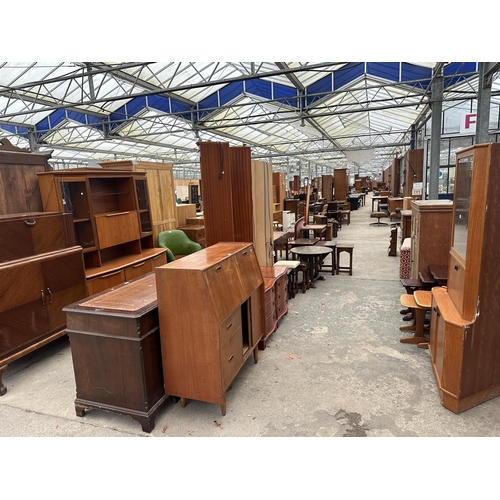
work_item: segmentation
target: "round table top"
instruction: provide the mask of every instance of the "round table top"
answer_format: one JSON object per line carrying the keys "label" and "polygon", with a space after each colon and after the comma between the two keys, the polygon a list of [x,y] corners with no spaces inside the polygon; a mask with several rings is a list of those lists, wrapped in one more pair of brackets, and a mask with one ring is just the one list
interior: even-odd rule
{"label": "round table top", "polygon": [[301,246],[293,248],[290,251],[295,254],[305,256],[311,256],[326,255],[333,252],[332,248],[324,246],[319,246],[313,245],[315,246]]}

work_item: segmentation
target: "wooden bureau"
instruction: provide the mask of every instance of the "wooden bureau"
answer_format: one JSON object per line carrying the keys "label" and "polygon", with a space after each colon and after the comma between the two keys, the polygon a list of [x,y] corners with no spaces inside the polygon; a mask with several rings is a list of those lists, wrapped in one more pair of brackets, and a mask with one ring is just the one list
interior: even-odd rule
{"label": "wooden bureau", "polygon": [[264,283],[252,243],[231,243],[219,243],[155,269],[165,390],[166,394],[179,397],[183,406],[190,399],[219,404],[224,416],[226,412],[226,390],[252,352],[256,364],[258,360],[258,343],[264,333]]}
{"label": "wooden bureau", "polygon": [[127,415],[141,423],[143,431],[148,433],[153,430],[155,417],[167,397],[164,390],[155,278],[154,272],[145,276],[75,303],[63,308],[67,316],[67,331],[70,341],[76,385],[75,411],[78,416],[84,416],[86,409],[98,409]]}

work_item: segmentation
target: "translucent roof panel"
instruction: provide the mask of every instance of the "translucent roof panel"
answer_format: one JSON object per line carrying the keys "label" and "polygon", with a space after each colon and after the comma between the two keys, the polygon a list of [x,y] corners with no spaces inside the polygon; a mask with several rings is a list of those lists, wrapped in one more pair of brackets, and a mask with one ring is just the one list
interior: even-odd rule
{"label": "translucent roof panel", "polygon": [[[430,116],[430,87],[434,67],[442,68],[445,74],[444,115],[449,125],[455,120],[456,113],[445,114],[447,109],[473,107],[477,94],[478,63],[330,62],[0,62],[0,137],[6,137],[14,144],[33,144],[40,150],[52,149],[54,161],[81,163],[130,158],[166,161],[191,168],[199,166],[198,140],[226,141],[233,145],[248,144],[254,157],[267,159],[281,165],[304,163],[334,168],[344,166],[377,172],[389,165],[396,152],[408,148],[412,125]],[[492,117],[498,116],[500,104],[497,94],[500,86],[497,72],[493,78]],[[355,151],[362,160],[352,162]]]}

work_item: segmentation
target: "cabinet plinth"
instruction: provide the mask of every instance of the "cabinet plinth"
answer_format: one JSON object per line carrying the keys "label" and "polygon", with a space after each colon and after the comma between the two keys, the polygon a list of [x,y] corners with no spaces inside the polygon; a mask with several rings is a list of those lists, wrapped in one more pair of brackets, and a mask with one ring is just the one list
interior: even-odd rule
{"label": "cabinet plinth", "polygon": [[253,245],[246,243],[218,243],[200,251],[155,269],[165,390],[165,394],[180,397],[183,402],[189,399],[219,404],[223,415],[226,413],[226,390],[252,352],[254,361],[258,362],[258,343],[264,333],[264,283]]}

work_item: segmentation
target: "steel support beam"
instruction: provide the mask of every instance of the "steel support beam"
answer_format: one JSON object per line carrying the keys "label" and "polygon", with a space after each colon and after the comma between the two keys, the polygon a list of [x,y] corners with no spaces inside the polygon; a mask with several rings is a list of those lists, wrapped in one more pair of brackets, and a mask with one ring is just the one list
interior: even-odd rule
{"label": "steel support beam", "polygon": [[[431,144],[429,182],[429,199],[434,200],[438,199],[439,175],[440,158],[441,136],[442,110],[443,86],[443,75],[441,66],[436,66],[431,89],[431,110],[432,114],[431,121]],[[423,194],[425,191],[425,186],[423,186]]]}
{"label": "steel support beam", "polygon": [[489,124],[491,97],[492,74],[499,69],[499,63],[487,62],[481,62],[479,70],[478,93],[477,105],[476,128],[475,143],[478,144],[489,142]]}

